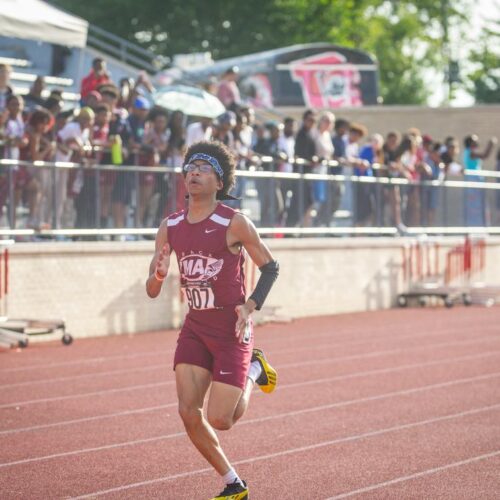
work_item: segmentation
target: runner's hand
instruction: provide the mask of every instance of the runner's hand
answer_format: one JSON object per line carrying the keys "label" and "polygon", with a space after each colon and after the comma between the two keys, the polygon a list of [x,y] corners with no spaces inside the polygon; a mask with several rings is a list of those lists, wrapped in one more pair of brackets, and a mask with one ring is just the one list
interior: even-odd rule
{"label": "runner's hand", "polygon": [[171,251],[170,246],[167,242],[163,247],[158,257],[155,270],[160,276],[166,276],[168,272],[170,260],[170,253]]}
{"label": "runner's hand", "polygon": [[237,319],[235,331],[235,335],[240,343],[242,344],[245,333],[245,329],[250,318],[251,311],[244,305],[238,305],[235,309],[238,318]]}

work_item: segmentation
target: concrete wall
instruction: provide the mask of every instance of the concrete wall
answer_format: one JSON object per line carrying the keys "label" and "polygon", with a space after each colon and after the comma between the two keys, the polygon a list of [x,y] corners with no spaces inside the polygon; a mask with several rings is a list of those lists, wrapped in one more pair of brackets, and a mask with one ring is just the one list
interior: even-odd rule
{"label": "concrete wall", "polygon": [[[10,285],[8,311],[10,317],[61,318],[65,320],[69,331],[76,337],[122,334],[180,326],[185,306],[180,302],[177,265],[172,264],[171,273],[159,297],[153,301],[146,296],[144,285],[153,249],[153,242],[82,242],[76,243],[17,244],[11,247],[10,270]],[[402,247],[410,243],[408,238],[305,238],[297,239],[267,240],[281,267],[280,276],[260,316],[288,318],[387,308],[394,304],[397,294],[404,290],[402,267],[403,259]],[[486,268],[474,279],[500,285],[500,238],[489,238],[487,247]],[[444,262],[445,252],[463,240],[450,237],[441,243],[440,263]],[[253,286],[259,274],[252,265],[247,268],[249,287]]]}

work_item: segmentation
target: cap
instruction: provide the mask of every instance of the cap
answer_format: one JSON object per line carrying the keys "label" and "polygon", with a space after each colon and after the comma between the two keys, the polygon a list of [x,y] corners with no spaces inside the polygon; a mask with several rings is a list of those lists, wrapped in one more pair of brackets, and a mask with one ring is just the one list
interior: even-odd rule
{"label": "cap", "polygon": [[431,136],[427,134],[424,134],[422,137],[422,142],[428,144],[433,142],[433,140]]}
{"label": "cap", "polygon": [[133,106],[137,109],[148,110],[152,107],[151,106],[149,102],[146,98],[142,96],[138,96],[134,101]]}
{"label": "cap", "polygon": [[220,124],[225,123],[230,123],[233,127],[236,123],[236,114],[232,111],[227,111],[223,113],[217,118],[217,122]]}

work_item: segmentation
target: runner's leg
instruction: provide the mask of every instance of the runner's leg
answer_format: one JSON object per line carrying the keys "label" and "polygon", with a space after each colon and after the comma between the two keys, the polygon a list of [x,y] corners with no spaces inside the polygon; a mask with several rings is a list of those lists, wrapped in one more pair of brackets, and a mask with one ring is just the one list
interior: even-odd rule
{"label": "runner's leg", "polygon": [[[207,369],[192,365],[180,363],[175,367],[177,389],[179,404],[179,413],[182,419],[187,433],[196,448],[220,475],[225,475],[231,466],[221,447],[217,436],[213,429],[203,416],[203,407],[204,399],[212,379],[211,373]],[[241,394],[241,390],[235,387],[233,388]]]}

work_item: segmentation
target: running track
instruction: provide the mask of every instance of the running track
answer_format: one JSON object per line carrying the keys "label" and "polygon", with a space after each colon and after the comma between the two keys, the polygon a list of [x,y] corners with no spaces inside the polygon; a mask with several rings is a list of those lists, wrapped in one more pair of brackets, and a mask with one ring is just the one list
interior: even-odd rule
{"label": "running track", "polygon": [[[287,499],[499,499],[500,491],[500,308],[457,307],[398,310],[315,318],[257,328],[255,344],[263,347],[279,372],[280,386],[271,396],[256,390],[247,415],[228,433],[220,433],[223,446],[242,477],[249,482],[252,500]],[[2,499],[86,498],[204,500],[221,490],[220,480],[189,443],[177,414],[174,380],[170,366],[176,338],[175,331],[139,335],[78,340],[70,348],[58,343],[34,344],[27,349],[0,353],[0,490]]]}

